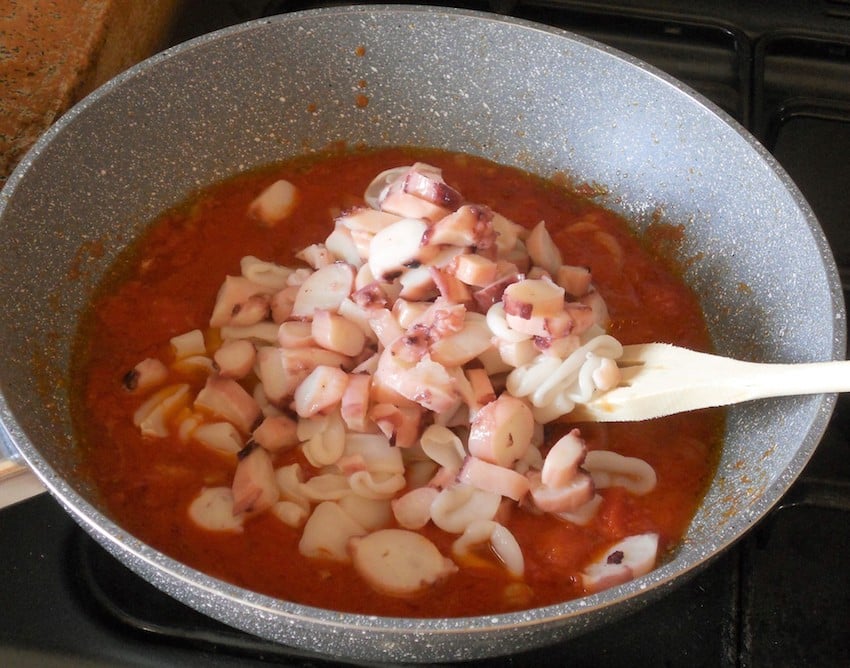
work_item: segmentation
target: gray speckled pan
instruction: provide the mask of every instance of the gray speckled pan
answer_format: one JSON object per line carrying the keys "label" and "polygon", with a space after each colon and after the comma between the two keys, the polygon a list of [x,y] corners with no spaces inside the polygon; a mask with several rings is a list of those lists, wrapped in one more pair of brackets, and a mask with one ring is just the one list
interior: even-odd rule
{"label": "gray speckled pan", "polygon": [[[684,257],[692,259],[686,277],[700,293],[718,351],[759,361],[813,361],[844,357],[845,313],[833,260],[814,216],[790,180],[760,146],[720,112],[668,77],[616,52],[564,32],[489,15],[439,9],[357,7],[313,11],[252,23],[199,39],[155,57],[109,83],[72,110],[47,133],[13,174],[0,199],[0,321],[3,439],[14,445],[70,513],[108,550],[161,589],[212,617],[278,642],[362,660],[430,661],[491,656],[550,643],[600,625],[658,596],[737,539],[771,508],[803,468],[821,437],[835,401],[832,395],[758,402],[732,409],[718,474],[676,558],[648,576],[582,600],[514,614],[466,619],[421,620],[367,617],[310,608],[264,597],[212,579],[158,553],[115,525],[100,509],[93,490],[75,475],[76,458],[67,408],[69,347],[79,313],[105,268],[148,221],[195,189],[239,171],[336,142],[438,146],[481,155],[547,175],[563,171],[580,181],[605,185],[608,205],[631,216],[639,229],[656,214],[685,225]],[[368,97],[367,107],[356,104],[360,93]]]}

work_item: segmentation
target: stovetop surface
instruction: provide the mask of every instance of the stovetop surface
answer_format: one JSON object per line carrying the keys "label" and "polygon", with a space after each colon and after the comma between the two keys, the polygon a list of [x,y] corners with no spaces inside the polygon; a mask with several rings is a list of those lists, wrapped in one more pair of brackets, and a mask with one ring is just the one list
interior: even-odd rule
{"label": "stovetop surface", "polygon": [[[769,3],[727,0],[711,2],[575,2],[568,0],[465,0],[451,4],[547,23],[605,42],[669,72],[718,104],[762,141],[798,184],[818,216],[834,252],[847,294],[850,274],[850,0]],[[850,571],[844,561],[850,549],[850,396],[841,396],[825,437],[805,471],[783,500],[747,537],[661,600],[613,624],[556,646],[486,662],[494,666],[556,665],[587,666],[850,666]],[[43,495],[0,510],[0,665],[27,666],[76,665],[188,665],[221,666],[273,664],[325,666],[335,662],[252,638],[209,619],[168,598],[130,572],[96,545],[50,497]],[[316,5],[298,0],[187,0],[173,43],[232,24]]]}

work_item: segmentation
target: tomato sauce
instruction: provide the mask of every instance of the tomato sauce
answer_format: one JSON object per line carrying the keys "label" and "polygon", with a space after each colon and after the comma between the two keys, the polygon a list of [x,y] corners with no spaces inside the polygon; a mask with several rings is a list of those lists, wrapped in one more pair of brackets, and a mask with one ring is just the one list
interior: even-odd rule
{"label": "tomato sauce", "polygon": [[[167,357],[169,338],[198,327],[205,331],[223,276],[239,274],[239,260],[246,255],[293,266],[295,252],[328,236],[335,213],[362,201],[362,192],[373,176],[388,168],[421,160],[442,168],[445,179],[472,201],[482,203],[526,227],[545,220],[567,263],[588,266],[613,318],[610,333],[624,343],[663,341],[697,349],[709,349],[710,342],[697,299],[669,264],[652,254],[630,232],[624,219],[559,185],[477,158],[444,152],[394,148],[300,159],[216,184],[156,221],[121,259],[99,291],[80,330],[76,346],[74,414],[86,473],[95,483],[107,510],[122,527],[164,553],[223,580],[283,599],[336,610],[405,617],[437,617],[488,614],[552,604],[583,595],[579,573],[605,547],[626,536],[650,531],[659,533],[662,557],[679,543],[712,476],[719,451],[723,417],[721,411],[704,411],[640,423],[580,425],[590,448],[606,448],[647,461],[657,472],[658,486],[646,496],[634,496],[617,487],[601,490],[604,502],[592,523],[583,527],[516,509],[505,523],[523,549],[526,566],[524,582],[515,582],[483,550],[478,565],[464,568],[419,596],[399,600],[376,593],[346,565],[303,558],[298,553],[299,534],[268,513],[247,520],[243,534],[214,533],[197,528],[188,518],[187,507],[202,486],[230,485],[234,463],[196,443],[184,443],[176,438],[144,440],[131,420],[139,399],[122,390],[122,376],[144,357]],[[283,177],[298,186],[301,198],[296,222],[276,227],[261,226],[245,215],[249,204],[267,185]],[[423,532],[447,555],[455,537],[428,525]],[[549,443],[571,426],[565,423],[547,427]],[[300,456],[291,452],[277,457],[277,466]]]}

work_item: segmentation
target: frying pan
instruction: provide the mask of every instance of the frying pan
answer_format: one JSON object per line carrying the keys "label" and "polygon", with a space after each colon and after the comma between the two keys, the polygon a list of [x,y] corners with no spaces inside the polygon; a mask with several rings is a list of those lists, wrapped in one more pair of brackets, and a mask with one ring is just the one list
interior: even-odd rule
{"label": "frying pan", "polygon": [[69,411],[71,341],[81,312],[106,268],[147,223],[203,186],[247,169],[335,144],[436,146],[483,156],[547,176],[560,173],[600,190],[599,202],[629,217],[638,233],[657,218],[683,225],[682,259],[687,260],[685,278],[699,293],[717,352],[757,361],[802,362],[844,358],[845,314],[834,262],[816,219],[793,183],[765,150],[725,114],[680,83],[621,53],[571,34],[519,20],[470,11],[401,6],[359,6],[307,11],[245,24],[191,41],[154,57],[108,83],[71,110],[47,132],[12,174],[0,198],[0,336],[4,350],[0,363],[2,439],[16,450],[79,524],[120,561],[164,591],[201,612],[269,640],[353,660],[434,661],[481,658],[554,643],[606,623],[666,593],[739,538],[770,510],[799,474],[821,438],[834,404],[834,395],[758,401],[730,409],[718,472],[676,556],[647,576],[580,600],[516,613],[460,619],[401,619],[345,614],[275,600],[211,578],[156,551],[122,529],[104,510],[92,485],[80,476]]}

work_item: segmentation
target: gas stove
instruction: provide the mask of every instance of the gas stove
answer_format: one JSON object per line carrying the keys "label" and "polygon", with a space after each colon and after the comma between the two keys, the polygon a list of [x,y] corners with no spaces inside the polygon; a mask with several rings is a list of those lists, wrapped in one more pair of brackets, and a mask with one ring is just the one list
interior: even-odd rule
{"label": "gas stove", "polygon": [[[663,69],[716,103],[757,137],[796,181],[819,218],[839,265],[846,297],[850,279],[850,0],[753,2],[729,0],[681,3],[673,1],[464,0],[450,4],[549,24],[601,41]],[[495,666],[551,665],[592,666],[850,666],[850,573],[843,561],[850,547],[850,396],[841,396],[822,443],[802,475],[779,504],[749,535],[695,576],[658,601],[613,624],[552,647],[480,663]],[[5,610],[0,628],[0,665],[221,666],[273,664],[321,666],[337,664],[323,656],[264,642],[208,619],[159,592],[108,555],[84,533],[50,496],[40,494],[0,510],[0,609]],[[173,43],[240,22],[321,5],[297,0],[187,0],[173,36]]]}

